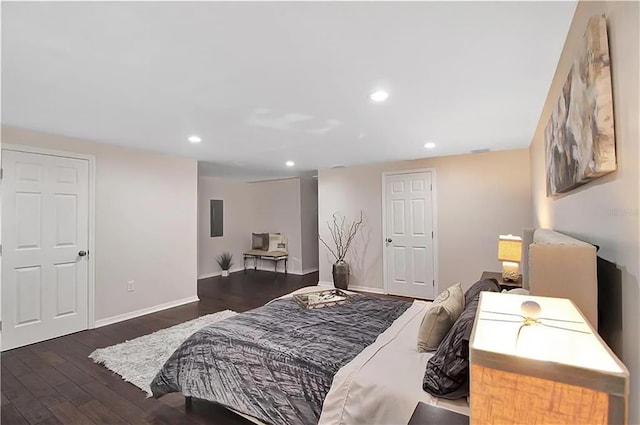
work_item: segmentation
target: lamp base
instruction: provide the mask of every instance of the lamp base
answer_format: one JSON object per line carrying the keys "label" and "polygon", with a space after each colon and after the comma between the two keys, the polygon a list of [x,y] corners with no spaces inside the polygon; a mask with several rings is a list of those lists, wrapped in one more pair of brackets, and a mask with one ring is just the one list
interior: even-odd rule
{"label": "lamp base", "polygon": [[518,263],[510,262],[502,262],[502,275],[503,281],[513,282],[517,282],[519,279],[519,267]]}

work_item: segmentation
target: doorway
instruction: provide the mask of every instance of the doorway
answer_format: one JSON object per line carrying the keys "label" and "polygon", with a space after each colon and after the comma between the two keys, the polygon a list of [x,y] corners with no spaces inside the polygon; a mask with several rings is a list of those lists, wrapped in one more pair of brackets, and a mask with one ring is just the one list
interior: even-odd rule
{"label": "doorway", "polygon": [[2,147],[2,233],[3,241],[2,264],[2,351],[87,329],[93,326],[94,319],[93,270],[93,177],[94,157],[24,147]]}
{"label": "doorway", "polygon": [[424,299],[433,299],[437,291],[435,208],[435,169],[383,173],[383,245],[384,287],[386,293]]}

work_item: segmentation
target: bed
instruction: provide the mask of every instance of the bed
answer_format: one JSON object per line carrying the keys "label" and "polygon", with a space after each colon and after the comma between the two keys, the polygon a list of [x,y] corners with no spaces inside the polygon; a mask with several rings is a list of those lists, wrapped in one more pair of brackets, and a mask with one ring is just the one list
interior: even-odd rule
{"label": "bed", "polygon": [[291,299],[294,294],[319,290],[317,286],[304,288],[279,298],[259,308],[204,328],[192,335],[167,361],[152,383],[151,388],[156,398],[171,392],[180,392],[188,398],[192,397],[220,404],[256,423],[279,424],[341,424],[376,423],[408,423],[416,405],[420,401],[469,415],[467,399],[445,400],[432,397],[421,388],[426,365],[433,353],[419,353],[416,348],[418,328],[430,303],[422,301],[411,302],[378,298],[351,293],[356,297],[347,309],[338,306],[315,310],[303,310]]}

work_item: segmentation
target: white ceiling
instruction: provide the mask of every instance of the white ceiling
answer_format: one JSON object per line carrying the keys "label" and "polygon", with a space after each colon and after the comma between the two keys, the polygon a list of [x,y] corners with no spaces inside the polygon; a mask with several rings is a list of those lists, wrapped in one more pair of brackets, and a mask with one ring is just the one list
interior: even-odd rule
{"label": "white ceiling", "polygon": [[[106,3],[2,3],[2,123],[98,141],[192,157],[210,164],[200,164],[203,174],[255,179],[282,177],[334,166],[466,153],[477,148],[504,149],[529,146],[575,9],[575,2],[551,2],[269,3],[265,2],[207,3],[118,2]],[[385,88],[391,95],[385,103],[373,104],[367,96],[376,88]],[[192,133],[201,136],[202,143],[195,145],[186,141]],[[432,151],[423,147],[428,140],[438,144]],[[295,160],[295,167],[285,168],[286,160]]]}

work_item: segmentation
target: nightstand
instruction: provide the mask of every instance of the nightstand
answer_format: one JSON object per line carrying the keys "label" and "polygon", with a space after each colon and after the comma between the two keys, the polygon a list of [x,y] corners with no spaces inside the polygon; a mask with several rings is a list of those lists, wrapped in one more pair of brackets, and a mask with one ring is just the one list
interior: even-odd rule
{"label": "nightstand", "polygon": [[429,405],[419,401],[410,420],[408,425],[469,425],[469,417],[464,415],[441,408]]}
{"label": "nightstand", "polygon": [[522,288],[522,275],[519,275],[518,282],[504,281],[502,277],[502,273],[498,272],[494,272],[484,271],[481,276],[481,280],[492,278],[497,280],[500,286],[501,290],[508,290],[518,288]]}

